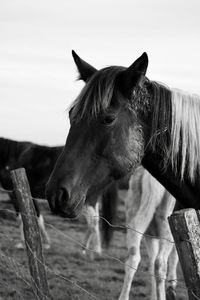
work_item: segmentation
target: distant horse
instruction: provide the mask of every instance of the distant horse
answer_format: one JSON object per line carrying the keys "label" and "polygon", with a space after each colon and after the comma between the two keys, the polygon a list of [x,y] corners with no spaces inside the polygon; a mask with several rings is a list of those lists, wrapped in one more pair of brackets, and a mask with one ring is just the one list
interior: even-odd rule
{"label": "distant horse", "polygon": [[[45,185],[48,179],[58,157],[63,150],[63,146],[55,147],[44,146],[28,142],[20,142],[9,139],[0,138],[0,182],[5,190],[13,190],[10,174],[10,170],[23,167],[25,168],[29,182],[32,196],[42,235],[43,235],[46,249],[50,248],[50,238],[45,228],[44,220],[37,202],[36,198],[45,198]],[[114,210],[116,206],[114,203],[116,200],[116,187],[114,186],[105,190],[101,195],[89,194],[86,201],[86,205],[83,214],[86,219],[87,225],[87,231],[84,237],[84,241],[88,247],[91,243],[93,249],[100,254],[101,252],[101,245],[98,214],[99,201],[102,201],[102,208],[103,214],[106,218],[106,209],[110,216],[110,222],[114,221]],[[14,193],[9,194],[19,219],[21,235],[21,241],[16,244],[17,248],[24,248],[24,239],[22,223],[18,205]],[[104,224],[104,231],[103,240],[108,240],[107,234],[111,234],[106,224]],[[112,197],[112,205],[107,201]]]}
{"label": "distant horse", "polygon": [[71,125],[64,149],[55,166],[46,188],[47,198],[52,211],[65,217],[74,218],[79,214],[84,204],[88,191],[93,189],[100,190],[113,181],[133,172],[140,163],[185,207],[200,208],[200,134],[199,126],[200,112],[200,96],[191,95],[178,90],[170,89],[160,83],[148,80],[145,76],[148,64],[148,58],[145,52],[129,68],[114,66],[104,68],[99,71],[80,58],[74,51],[73,56],[81,77],[86,83],[81,92],[71,107],[69,115]]}
{"label": "distant horse", "polygon": [[[30,186],[32,197],[33,195],[33,201],[38,219],[39,224],[43,238],[44,238],[45,248],[49,249],[50,245],[50,239],[48,234],[45,228],[44,221],[43,217],[41,213],[37,202],[34,198],[44,198],[45,194],[45,185],[55,163],[63,148],[64,147],[51,147],[43,146],[28,142],[21,142],[10,140],[11,139],[0,138],[0,182],[3,188],[7,190],[13,190],[10,174],[10,170],[25,167]],[[23,243],[24,239],[22,227],[21,216],[19,213],[19,207],[16,200],[14,193],[9,193],[12,202],[19,218],[21,231],[21,241],[15,245],[18,248],[22,248],[24,247]]]}
{"label": "distant horse", "polygon": [[168,223],[167,218],[172,212],[175,204],[175,200],[156,179],[155,179],[142,167],[138,167],[134,173],[130,178],[129,185],[129,189],[125,201],[125,209],[127,229],[127,239],[128,257],[125,263],[125,274],[123,286],[119,299],[120,300],[128,300],[133,278],[141,259],[140,248],[141,241],[143,237],[143,233],[146,233],[145,238],[150,264],[149,270],[151,277],[151,300],[166,300],[165,285],[165,280],[167,280],[166,284],[168,299],[175,299],[176,293],[177,277],[176,272],[178,260],[178,257]]}

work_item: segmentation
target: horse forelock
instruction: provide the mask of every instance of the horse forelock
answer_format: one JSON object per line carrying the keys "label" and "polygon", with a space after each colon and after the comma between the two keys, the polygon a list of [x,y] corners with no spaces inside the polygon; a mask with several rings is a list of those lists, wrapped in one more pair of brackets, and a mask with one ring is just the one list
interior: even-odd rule
{"label": "horse forelock", "polygon": [[71,107],[71,113],[70,118],[72,122],[77,122],[84,118],[90,121],[91,120],[96,118],[100,113],[104,113],[109,107],[112,101],[118,75],[126,68],[117,66],[112,66],[102,69],[95,73],[92,77],[86,84],[79,95],[74,102]]}

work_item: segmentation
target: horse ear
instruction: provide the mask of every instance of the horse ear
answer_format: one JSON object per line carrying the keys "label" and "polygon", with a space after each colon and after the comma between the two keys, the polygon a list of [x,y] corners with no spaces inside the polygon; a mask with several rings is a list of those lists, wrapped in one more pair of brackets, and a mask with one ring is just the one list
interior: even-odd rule
{"label": "horse ear", "polygon": [[98,70],[96,69],[92,66],[83,60],[76,54],[74,50],[72,50],[72,55],[75,63],[78,69],[80,75],[80,79],[85,81],[85,82],[89,80],[92,75]]}
{"label": "horse ear", "polygon": [[123,91],[124,91],[126,95],[130,95],[134,87],[140,84],[146,73],[146,72],[148,65],[148,57],[146,52],[144,52],[133,64],[122,73],[122,76],[120,80],[122,85]]}

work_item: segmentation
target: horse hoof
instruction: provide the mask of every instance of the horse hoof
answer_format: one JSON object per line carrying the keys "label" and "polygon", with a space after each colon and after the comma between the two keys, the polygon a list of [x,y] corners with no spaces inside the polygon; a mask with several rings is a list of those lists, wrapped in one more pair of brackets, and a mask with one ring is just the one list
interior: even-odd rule
{"label": "horse hoof", "polygon": [[25,247],[23,242],[18,242],[15,246],[16,249],[24,249]]}
{"label": "horse hoof", "polygon": [[176,300],[176,292],[174,288],[170,286],[167,288],[166,295],[166,299],[169,300]]}

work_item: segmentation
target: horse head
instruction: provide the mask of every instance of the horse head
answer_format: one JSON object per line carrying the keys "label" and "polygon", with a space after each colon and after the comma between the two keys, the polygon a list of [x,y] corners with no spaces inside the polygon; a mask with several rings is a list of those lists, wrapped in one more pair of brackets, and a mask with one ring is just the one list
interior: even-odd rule
{"label": "horse head", "polygon": [[112,181],[123,177],[134,170],[141,162],[144,152],[144,143],[145,127],[142,119],[147,118],[148,110],[148,102],[143,107],[139,119],[138,114],[141,109],[141,97],[136,97],[134,103],[134,95],[140,91],[146,80],[145,75],[148,63],[148,58],[146,52],[140,57],[128,68],[116,66],[109,67],[98,70],[83,60],[73,51],[72,54],[80,75],[80,79],[85,80],[85,85],[77,98],[72,105],[69,111],[70,128],[64,149],[57,162],[47,185],[46,194],[52,211],[66,217],[72,218],[77,216],[80,212],[85,200],[87,194],[89,190],[100,190]]}

